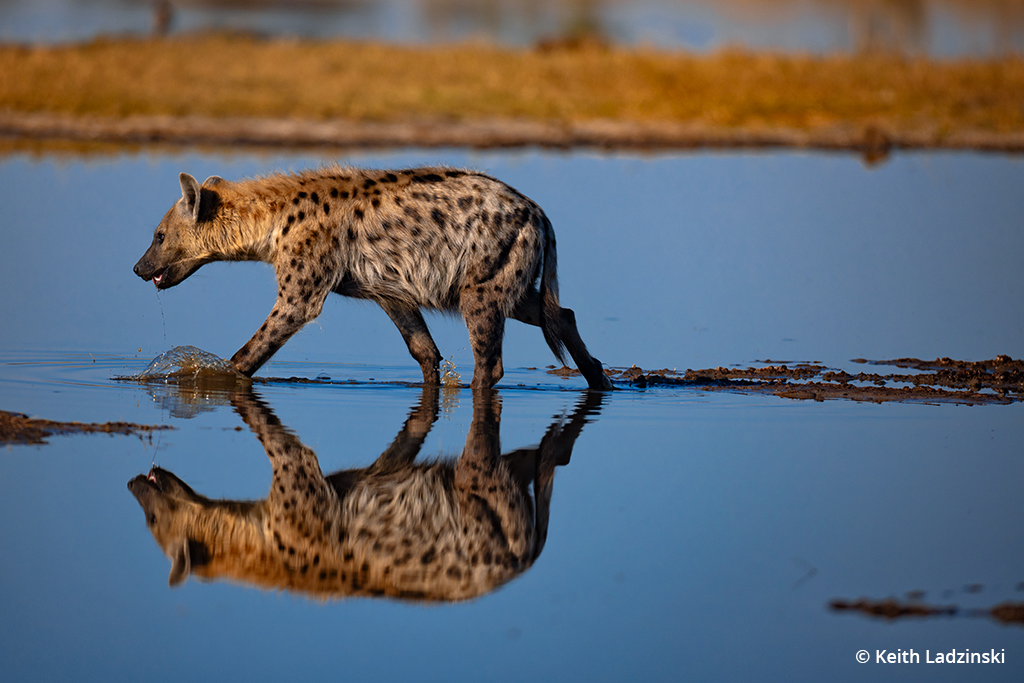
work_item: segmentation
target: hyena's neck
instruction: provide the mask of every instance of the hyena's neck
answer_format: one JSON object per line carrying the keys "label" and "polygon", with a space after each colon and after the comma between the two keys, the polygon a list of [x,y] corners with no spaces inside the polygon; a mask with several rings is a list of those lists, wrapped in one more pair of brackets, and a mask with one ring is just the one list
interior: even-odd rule
{"label": "hyena's neck", "polygon": [[215,188],[219,200],[218,221],[219,225],[211,248],[220,260],[250,260],[271,262],[273,258],[273,242],[274,230],[283,220],[289,195],[295,193],[290,186],[295,182],[287,176],[271,176],[271,177],[233,183],[222,183]]}

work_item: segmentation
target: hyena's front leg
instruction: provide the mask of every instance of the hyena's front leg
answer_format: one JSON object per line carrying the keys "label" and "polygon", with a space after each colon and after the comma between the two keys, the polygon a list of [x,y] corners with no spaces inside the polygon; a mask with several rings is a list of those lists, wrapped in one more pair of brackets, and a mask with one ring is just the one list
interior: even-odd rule
{"label": "hyena's front leg", "polygon": [[297,296],[280,294],[268,318],[248,342],[232,356],[231,361],[238,372],[250,377],[279,350],[302,326],[316,318],[321,312],[326,292],[321,295],[309,295]]}

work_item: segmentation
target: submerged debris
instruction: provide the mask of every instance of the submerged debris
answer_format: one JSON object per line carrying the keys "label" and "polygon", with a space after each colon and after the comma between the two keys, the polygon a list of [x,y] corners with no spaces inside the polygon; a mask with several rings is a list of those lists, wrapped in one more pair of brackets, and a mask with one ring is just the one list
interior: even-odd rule
{"label": "submerged debris", "polygon": [[994,606],[988,611],[991,617],[995,620],[1005,624],[1024,625],[1024,603],[1005,602]]}
{"label": "submerged debris", "polygon": [[955,606],[932,606],[918,602],[902,603],[893,598],[882,600],[873,600],[862,598],[855,601],[848,601],[841,599],[832,600],[829,604],[829,608],[833,611],[855,611],[870,616],[884,618],[888,620],[910,617],[924,617],[955,616],[959,609]]}
{"label": "submerged debris", "polygon": [[964,616],[979,618],[990,618],[1002,624],[1024,626],[1024,603],[1004,602],[990,608],[974,609],[964,609],[955,605],[941,606],[933,606],[918,602],[901,602],[893,598],[878,600],[862,598],[852,601],[841,599],[833,599],[828,606],[832,612],[857,612],[867,616],[880,618],[890,621],[908,618],[934,618]]}

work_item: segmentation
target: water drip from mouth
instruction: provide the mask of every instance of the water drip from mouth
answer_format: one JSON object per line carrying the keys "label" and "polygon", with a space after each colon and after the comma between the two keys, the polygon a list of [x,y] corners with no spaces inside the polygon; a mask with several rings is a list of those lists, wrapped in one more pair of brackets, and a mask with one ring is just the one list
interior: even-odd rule
{"label": "water drip from mouth", "polygon": [[158,288],[156,291],[159,309],[160,310],[163,330],[163,340],[166,345],[167,340],[166,321],[164,313],[162,306],[162,300],[160,295],[160,291]]}

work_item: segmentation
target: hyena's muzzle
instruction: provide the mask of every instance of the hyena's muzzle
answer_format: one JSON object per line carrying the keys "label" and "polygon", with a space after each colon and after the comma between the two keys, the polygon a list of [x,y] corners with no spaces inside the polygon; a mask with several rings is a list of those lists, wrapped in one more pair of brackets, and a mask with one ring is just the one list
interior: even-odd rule
{"label": "hyena's muzzle", "polygon": [[203,260],[183,258],[180,253],[173,252],[164,245],[158,236],[133,268],[133,272],[145,281],[152,280],[157,289],[166,289],[174,286],[185,280],[203,264]]}
{"label": "hyena's muzzle", "polygon": [[151,256],[152,246],[140,259],[135,265],[133,269],[134,273],[145,281],[153,280],[156,287],[160,288],[166,276],[166,269],[160,267],[153,263]]}

